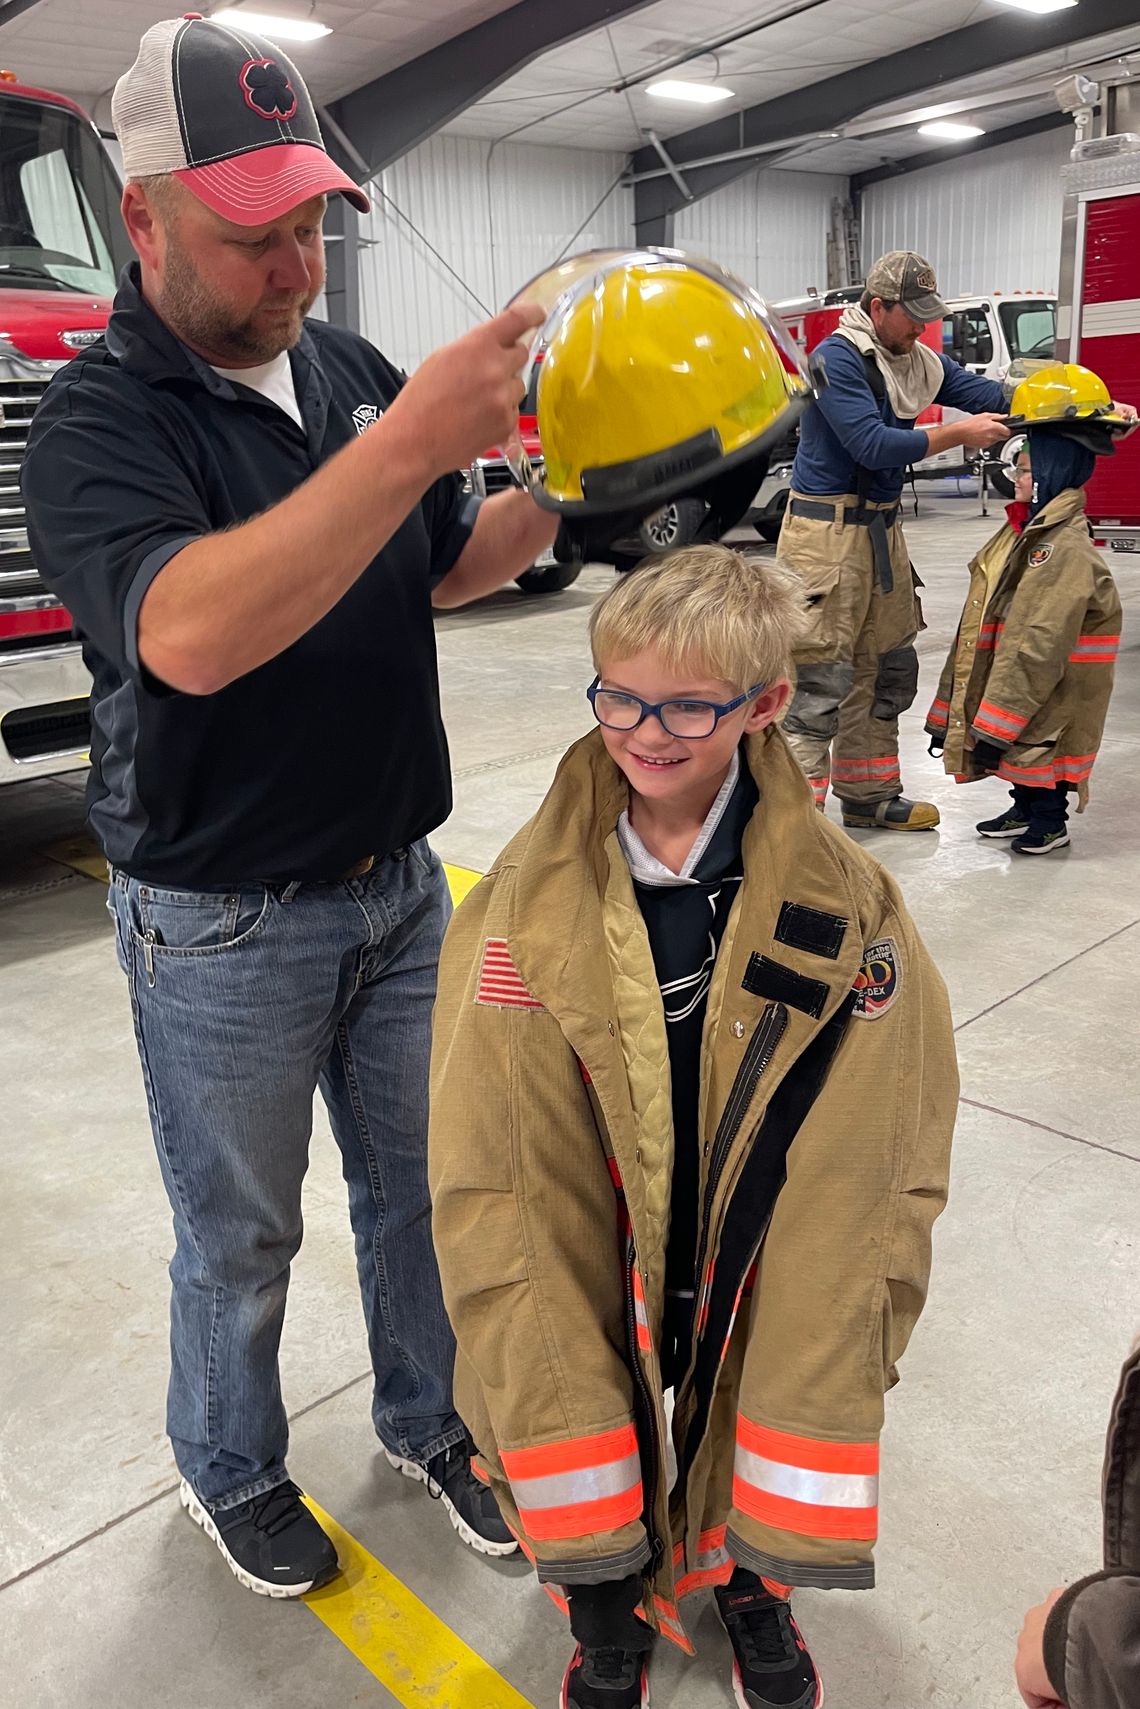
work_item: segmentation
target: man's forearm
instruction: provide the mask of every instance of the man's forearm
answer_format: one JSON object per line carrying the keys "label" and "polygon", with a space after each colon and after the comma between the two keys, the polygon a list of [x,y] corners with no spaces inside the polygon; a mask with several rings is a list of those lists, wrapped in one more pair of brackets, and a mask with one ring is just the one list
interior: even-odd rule
{"label": "man's forearm", "polygon": [[360,439],[346,447],[284,500],[243,525],[203,537],[187,545],[163,567],[141,601],[137,638],[139,659],[158,680],[190,694],[210,694],[279,654],[317,623],[339,600],[417,505],[435,476],[412,437],[403,430],[398,403]]}
{"label": "man's forearm", "polygon": [[451,609],[481,598],[508,582],[532,565],[537,557],[552,545],[558,530],[559,517],[539,508],[525,492],[517,490],[496,495],[482,503],[472,536],[454,566],[433,591],[432,602],[439,609]]}

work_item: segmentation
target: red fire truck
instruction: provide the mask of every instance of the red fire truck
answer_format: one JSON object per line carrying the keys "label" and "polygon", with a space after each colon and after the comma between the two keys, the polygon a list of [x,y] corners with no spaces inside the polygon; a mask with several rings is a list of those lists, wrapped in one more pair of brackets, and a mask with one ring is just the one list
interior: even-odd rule
{"label": "red fire truck", "polygon": [[[1063,168],[1064,188],[1057,351],[1059,359],[1081,363],[1100,375],[1114,398],[1140,402],[1140,134],[1140,87],[1127,77],[1122,63],[1120,82],[1107,78],[1097,85],[1082,77],[1071,78],[1057,90],[1062,103],[1076,114],[1077,132],[1071,163]],[[1087,491],[1087,512],[1098,539],[1117,552],[1140,552],[1140,432],[1122,442],[1113,457],[1099,458]]]}
{"label": "red fire truck", "polygon": [[88,679],[70,616],[44,586],[30,552],[18,480],[31,416],[54,371],[100,335],[109,315],[117,270],[127,256],[118,210],[120,187],[97,130],[80,108],[63,96],[21,85],[9,71],[0,73],[0,525],[0,784],[84,765],[88,746]]}

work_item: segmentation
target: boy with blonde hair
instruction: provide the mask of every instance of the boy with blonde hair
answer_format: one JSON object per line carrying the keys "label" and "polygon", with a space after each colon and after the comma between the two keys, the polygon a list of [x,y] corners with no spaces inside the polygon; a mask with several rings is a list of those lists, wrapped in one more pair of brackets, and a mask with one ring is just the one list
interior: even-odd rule
{"label": "boy with blonde hair", "polygon": [[[926,1297],[932,1223],[944,1203],[958,1078],[946,994],[890,877],[824,817],[775,723],[786,702],[801,600],[790,574],[719,545],[680,551],[623,579],[596,609],[590,626],[596,676],[587,693],[600,728],[570,748],[542,805],[459,910],[445,940],[436,1013],[430,1162],[437,1252],[458,1344],[457,1395],[503,1515],[569,1619],[578,1646],[563,1681],[562,1709],[637,1709],[648,1702],[647,1659],[657,1631],[692,1651],[679,1605],[688,1592],[712,1585],[735,1653],[734,1685],[740,1709],[819,1709],[823,1687],[788,1607],[790,1586],[870,1588],[883,1397]],[[665,1393],[673,1389],[676,1481],[668,1488]]]}

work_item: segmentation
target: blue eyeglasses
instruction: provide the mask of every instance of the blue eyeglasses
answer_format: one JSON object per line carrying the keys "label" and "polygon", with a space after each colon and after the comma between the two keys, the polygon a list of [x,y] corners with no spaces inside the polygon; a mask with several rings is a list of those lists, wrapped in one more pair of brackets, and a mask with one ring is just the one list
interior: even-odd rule
{"label": "blue eyeglasses", "polygon": [[723,717],[739,708],[765,690],[766,684],[758,684],[724,704],[698,699],[676,699],[654,704],[628,693],[600,688],[600,677],[595,677],[586,694],[598,722],[608,728],[629,732],[635,730],[649,717],[656,716],[667,733],[684,740],[701,740],[710,737]]}

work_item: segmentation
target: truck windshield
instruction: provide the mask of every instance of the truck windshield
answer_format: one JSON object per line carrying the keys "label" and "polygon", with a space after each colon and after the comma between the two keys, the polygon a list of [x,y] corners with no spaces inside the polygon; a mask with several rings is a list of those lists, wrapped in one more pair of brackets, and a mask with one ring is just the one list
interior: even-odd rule
{"label": "truck windshield", "polygon": [[999,314],[1012,358],[1050,359],[1055,355],[1056,321],[1056,303],[1049,298],[1029,301],[1005,301],[999,304]]}
{"label": "truck windshield", "polygon": [[126,256],[119,209],[120,188],[113,169],[93,129],[70,110],[16,94],[0,94],[0,286],[114,295],[117,269]]}

